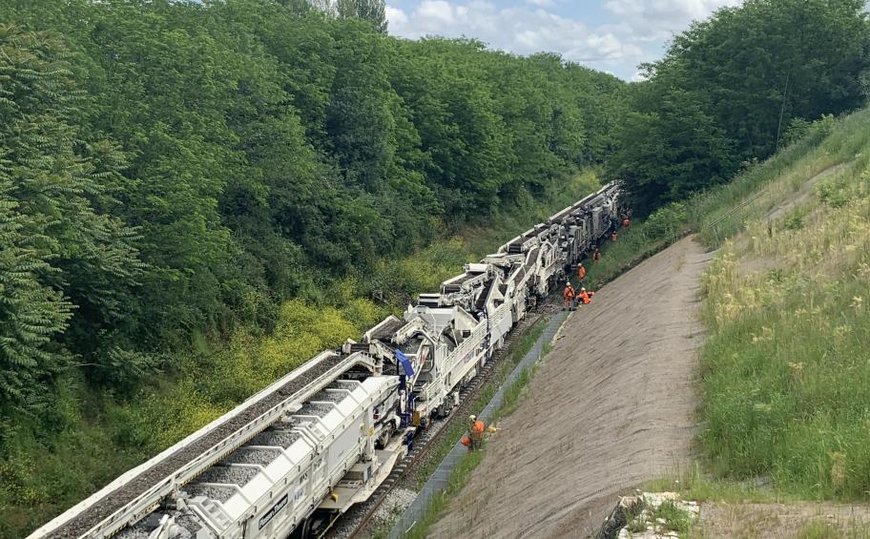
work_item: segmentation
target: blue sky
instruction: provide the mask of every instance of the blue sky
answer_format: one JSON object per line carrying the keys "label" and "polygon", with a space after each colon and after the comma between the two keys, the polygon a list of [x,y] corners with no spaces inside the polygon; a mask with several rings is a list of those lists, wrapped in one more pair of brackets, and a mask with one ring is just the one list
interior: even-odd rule
{"label": "blue sky", "polygon": [[639,63],[655,60],[661,57],[671,36],[686,29],[692,20],[703,19],[719,7],[738,5],[740,0],[393,0],[386,0],[390,34],[413,39],[428,35],[477,38],[494,48],[521,54],[543,51],[558,52],[566,59],[608,72],[627,80],[636,80]]}

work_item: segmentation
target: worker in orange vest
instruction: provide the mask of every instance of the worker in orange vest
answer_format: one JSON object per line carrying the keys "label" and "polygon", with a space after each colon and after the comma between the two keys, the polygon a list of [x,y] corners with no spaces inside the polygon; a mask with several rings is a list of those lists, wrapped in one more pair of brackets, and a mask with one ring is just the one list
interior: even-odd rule
{"label": "worker in orange vest", "polygon": [[566,310],[572,307],[575,296],[575,291],[573,287],[570,282],[568,282],[563,292],[564,303],[564,307]]}
{"label": "worker in orange vest", "polygon": [[582,262],[581,261],[578,265],[577,272],[578,278],[582,286],[583,281],[586,277],[587,271]]}
{"label": "worker in orange vest", "polygon": [[589,291],[588,293],[585,287],[581,287],[581,291],[577,294],[578,300],[584,304],[590,304],[592,300],[591,301],[591,297],[596,293]]}
{"label": "worker in orange vest", "polygon": [[469,429],[470,449],[473,450],[478,449],[481,445],[484,437],[485,425],[483,421],[479,419],[474,415],[469,416],[470,422]]}
{"label": "worker in orange vest", "polygon": [[614,229],[611,234],[611,236],[610,238],[612,242],[614,242],[618,241],[618,232]]}
{"label": "worker in orange vest", "polygon": [[601,257],[601,253],[599,248],[597,247],[596,247],[592,256],[593,260],[593,262],[597,262],[599,261]]}
{"label": "worker in orange vest", "polygon": [[630,226],[630,217],[629,219],[628,215],[625,215],[622,221],[623,228],[628,229]]}

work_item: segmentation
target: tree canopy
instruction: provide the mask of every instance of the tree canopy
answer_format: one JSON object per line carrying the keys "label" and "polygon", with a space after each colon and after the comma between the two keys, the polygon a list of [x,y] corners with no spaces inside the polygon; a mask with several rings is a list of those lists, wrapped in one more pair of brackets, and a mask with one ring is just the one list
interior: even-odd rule
{"label": "tree canopy", "polygon": [[546,54],[526,58],[490,51],[477,41],[433,39],[411,42],[386,36],[383,0],[344,0],[316,3],[264,0],[229,0],[216,2],[47,0],[38,3],[14,1],[0,39],[0,116],[0,191],[3,282],[0,314],[0,407],[26,406],[26,394],[47,390],[66,369],[82,370],[91,383],[118,393],[135,386],[148,372],[168,367],[166,356],[200,332],[218,337],[234,326],[251,323],[269,329],[277,305],[293,296],[316,300],[332,278],[350,271],[364,271],[382,257],[403,255],[428,243],[449,225],[480,219],[583,165],[601,163],[610,148],[624,82]]}
{"label": "tree canopy", "polygon": [[675,37],[664,59],[645,67],[648,80],[634,87],[627,114],[617,132],[617,151],[612,154],[608,168],[614,176],[623,180],[639,209],[652,209],[665,202],[677,200],[709,186],[727,181],[745,163],[768,157],[782,145],[785,131],[794,119],[815,120],[826,114],[839,114],[865,104],[870,45],[870,34],[864,0],[748,0],[741,7],[719,9],[709,20],[694,23],[690,29]]}

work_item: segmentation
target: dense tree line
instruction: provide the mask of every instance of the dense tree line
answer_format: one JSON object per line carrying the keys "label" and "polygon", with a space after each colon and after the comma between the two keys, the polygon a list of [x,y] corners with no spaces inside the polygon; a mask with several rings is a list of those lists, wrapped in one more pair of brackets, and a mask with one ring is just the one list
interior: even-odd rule
{"label": "dense tree line", "polygon": [[618,148],[608,163],[611,173],[625,182],[639,210],[649,210],[729,179],[746,163],[766,158],[783,145],[789,126],[801,126],[826,114],[839,114],[865,104],[870,76],[870,34],[864,0],[748,0],[740,7],[719,9],[709,20],[694,23],[689,30],[676,37],[663,59],[646,67],[647,82],[634,86],[628,115],[619,123]]}
{"label": "dense tree line", "polygon": [[269,325],[280,302],[293,296],[317,300],[331,278],[351,270],[363,271],[380,257],[401,255],[426,244],[447,225],[483,217],[518,198],[542,192],[553,179],[583,166],[602,162],[614,146],[614,131],[625,85],[615,78],[544,54],[523,58],[488,50],[477,41],[431,39],[414,43],[385,36],[382,1],[327,1],[328,14],[301,1],[235,0],[212,3],[126,0],[7,1],[0,36],[0,410],[26,409],[64,372],[81,369],[89,383],[120,391],[134,387],[145,374],[168,367],[166,354],[188,342],[195,331],[217,336],[238,323]]}

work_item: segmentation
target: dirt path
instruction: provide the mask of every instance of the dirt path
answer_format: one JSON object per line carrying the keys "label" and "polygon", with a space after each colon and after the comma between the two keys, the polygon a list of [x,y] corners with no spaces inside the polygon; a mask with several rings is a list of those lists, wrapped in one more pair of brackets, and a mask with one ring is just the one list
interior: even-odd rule
{"label": "dirt path", "polygon": [[709,256],[692,239],[683,240],[607,285],[595,296],[594,303],[573,313],[566,322],[551,352],[539,367],[521,407],[501,424],[502,430],[490,441],[486,456],[463,491],[450,504],[443,519],[432,527],[431,537],[583,537],[600,525],[620,492],[674,470],[689,459],[694,430],[696,350],[702,343],[702,326],[696,319],[698,278]]}

